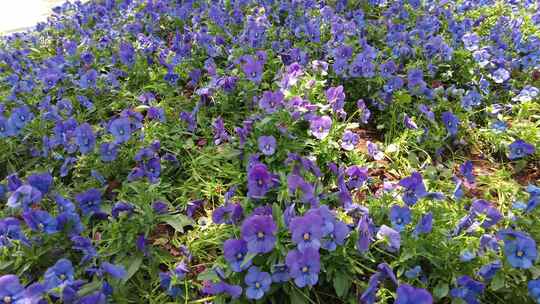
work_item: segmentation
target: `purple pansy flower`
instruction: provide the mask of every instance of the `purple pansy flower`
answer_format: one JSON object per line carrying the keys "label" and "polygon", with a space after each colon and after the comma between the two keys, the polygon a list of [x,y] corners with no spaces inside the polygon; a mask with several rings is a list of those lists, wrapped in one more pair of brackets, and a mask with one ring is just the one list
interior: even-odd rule
{"label": "purple pansy flower", "polygon": [[341,146],[344,150],[348,151],[352,151],[355,148],[359,141],[359,136],[355,133],[351,131],[347,130],[348,131],[345,131],[342,137],[342,141]]}
{"label": "purple pansy flower", "polygon": [[404,206],[402,207],[398,205],[394,205],[391,207],[390,214],[390,218],[392,225],[396,230],[400,232],[404,230],[406,225],[410,223],[411,221],[411,212],[409,207],[408,206]]}
{"label": "purple pansy flower", "polygon": [[475,304],[480,303],[476,300],[478,296],[484,292],[485,286],[484,284],[474,280],[468,276],[461,276],[457,281],[458,287],[454,288],[450,291],[450,295],[454,298],[459,298],[463,300],[469,304]]}
{"label": "purple pansy flower", "polygon": [[268,171],[267,166],[261,163],[256,163],[249,168],[248,173],[248,196],[252,198],[257,199],[263,198],[268,191],[273,187],[275,183],[273,175]]}
{"label": "purple pansy flower", "polygon": [[118,152],[118,147],[115,143],[109,142],[111,143],[103,143],[101,144],[99,149],[100,153],[100,157],[103,162],[110,162],[115,160],[117,156]]}
{"label": "purple pansy flower", "polygon": [[92,128],[88,123],[84,123],[79,126],[75,129],[75,135],[76,143],[78,146],[81,154],[87,154],[93,151],[95,146],[96,138],[93,132]]}
{"label": "purple pansy flower", "polygon": [[458,129],[460,122],[458,118],[451,112],[450,111],[446,111],[442,113],[442,119],[445,126],[450,136],[454,136],[457,135]]}
{"label": "purple pansy flower", "polygon": [[359,220],[357,228],[359,236],[356,245],[357,249],[362,253],[368,252],[370,244],[373,240],[373,236],[374,232],[373,232],[371,220],[367,214],[365,214]]}
{"label": "purple pansy flower", "polygon": [[413,233],[416,237],[420,234],[425,234],[430,233],[432,229],[433,217],[432,213],[430,212],[427,213],[421,217]]}
{"label": "purple pansy flower", "polygon": [[508,156],[510,160],[514,160],[518,159],[534,154],[536,149],[533,145],[526,142],[520,139],[518,139],[513,142],[513,143],[509,145],[509,149],[510,151],[509,156]]}
{"label": "purple pansy flower", "polygon": [[290,279],[288,268],[285,264],[276,264],[272,266],[272,281],[276,283],[283,283],[289,281]]}
{"label": "purple pansy flower", "polygon": [[273,113],[280,109],[282,106],[283,108],[284,97],[283,93],[280,91],[273,92],[271,91],[265,91],[259,101],[259,107],[269,114]]}
{"label": "purple pansy flower", "polygon": [[245,240],[239,239],[229,239],[224,242],[223,249],[224,257],[231,267],[232,270],[236,272],[240,272],[248,268],[252,263],[251,259],[246,260],[246,256],[248,252],[247,244]]}
{"label": "purple pansy flower", "polygon": [[275,235],[276,233],[277,227],[271,216],[259,215],[254,215],[245,220],[241,228],[241,233],[242,237],[247,243],[247,247],[249,252],[257,254],[260,253],[268,253],[274,248],[276,239]]}
{"label": "purple pansy flower", "polygon": [[332,126],[332,121],[330,117],[326,115],[320,117],[316,116],[310,120],[310,130],[314,137],[321,140],[325,138],[329,133]]}
{"label": "purple pansy flower", "polygon": [[294,280],[295,284],[299,287],[302,288],[306,286],[312,286],[316,284],[318,280],[318,276],[320,269],[320,257],[318,251],[308,246],[303,252],[296,250],[289,251],[286,258],[286,264],[289,270],[290,275]]}
{"label": "purple pansy flower", "polygon": [[64,287],[69,285],[74,282],[74,269],[72,264],[70,260],[66,259],[59,259],[52,267],[48,268],[44,275],[44,283],[48,291],[49,290],[60,286]]}
{"label": "purple pansy flower", "polygon": [[130,118],[123,117],[115,119],[109,124],[108,130],[113,136],[115,140],[113,141],[117,144],[120,144],[126,142],[130,139],[132,130],[131,129],[131,123],[129,119]]}
{"label": "purple pansy flower", "polygon": [[261,82],[263,73],[264,63],[256,59],[252,56],[245,56],[244,58],[244,62],[242,66],[243,71],[246,75],[247,79],[257,84]]}
{"label": "purple pansy flower", "polygon": [[34,231],[43,232],[47,234],[53,234],[58,232],[58,223],[56,219],[50,215],[47,211],[39,210],[27,210],[22,213],[22,216],[29,228]]}
{"label": "purple pansy flower", "polygon": [[533,266],[533,264],[536,260],[538,254],[537,253],[536,243],[534,239],[530,237],[527,233],[509,230],[503,230],[499,232],[499,237],[504,240],[504,252],[508,261],[512,267],[522,269],[528,269]]}
{"label": "purple pansy flower", "polygon": [[431,295],[427,290],[420,288],[416,288],[407,284],[401,284],[397,289],[397,296],[395,304],[433,304],[433,299]]}
{"label": "purple pansy flower", "polygon": [[406,189],[402,197],[402,198],[405,203],[410,206],[414,205],[418,200],[428,195],[428,193],[425,187],[421,174],[417,172],[413,172],[410,176],[403,179],[398,184]]}
{"label": "purple pansy flower", "polygon": [[32,186],[37,189],[44,195],[48,193],[53,183],[53,178],[51,174],[47,172],[43,172],[45,173],[38,173],[30,175],[27,179],[28,184]]}
{"label": "purple pansy flower", "polygon": [[83,215],[90,215],[100,211],[101,201],[101,192],[97,189],[90,189],[85,192],[77,194],[75,197],[78,203]]}
{"label": "purple pansy flower", "polygon": [[323,223],[323,219],[318,215],[314,213],[310,213],[305,215],[301,217],[297,217],[291,220],[289,227],[292,235],[291,237],[293,242],[298,246],[298,251],[303,251],[307,248],[312,248],[316,250],[320,249],[321,243],[321,239],[323,235],[322,228]]}
{"label": "purple pansy flower", "polygon": [[28,209],[32,205],[38,203],[42,198],[42,193],[36,188],[29,185],[22,185],[16,189],[9,197],[7,202],[7,206],[11,208],[21,208],[24,210]]}
{"label": "purple pansy flower", "polygon": [[503,68],[499,68],[492,73],[492,78],[496,84],[497,83],[500,84],[506,81],[510,78],[510,74],[509,71]]}
{"label": "purple pansy flower", "polygon": [[399,232],[385,225],[382,225],[379,229],[377,233],[377,238],[383,240],[385,240],[387,243],[386,249],[391,252],[395,252],[399,251],[401,243],[401,238]]}
{"label": "purple pansy flower", "polygon": [[271,277],[269,273],[260,271],[258,267],[252,265],[249,269],[247,274],[244,279],[247,286],[246,291],[246,297],[249,299],[257,300],[262,298],[265,293],[269,291],[272,281]]}
{"label": "purple pansy flower", "polygon": [[262,154],[269,156],[273,155],[275,153],[276,147],[276,141],[275,137],[271,136],[260,136],[258,139],[258,147]]}
{"label": "purple pansy flower", "polygon": [[366,141],[368,155],[372,157],[373,159],[378,160],[382,160],[384,157],[384,153],[381,151],[379,149],[377,144],[370,141]]}

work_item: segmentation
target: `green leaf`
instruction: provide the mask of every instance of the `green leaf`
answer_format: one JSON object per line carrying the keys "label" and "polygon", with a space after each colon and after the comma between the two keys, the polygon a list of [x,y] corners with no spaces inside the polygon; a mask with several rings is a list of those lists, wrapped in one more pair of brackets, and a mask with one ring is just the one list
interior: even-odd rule
{"label": "green leaf", "polygon": [[246,266],[256,255],[255,253],[251,253],[251,252],[247,254],[246,255],[240,266],[242,268]]}
{"label": "green leaf", "polygon": [[184,231],[184,227],[192,225],[194,225],[194,221],[190,218],[186,216],[181,214],[176,214],[178,215],[170,215],[163,218],[163,221],[170,225],[171,226],[177,231],[181,233],[185,232]]}
{"label": "green leaf", "polygon": [[448,295],[449,289],[449,287],[447,283],[441,282],[437,284],[434,289],[433,294],[436,299],[440,299]]}
{"label": "green leaf", "polygon": [[96,291],[101,289],[102,285],[102,282],[100,281],[91,281],[93,282],[84,285],[78,292],[79,297],[83,297],[92,293]]}
{"label": "green leaf", "polygon": [[338,297],[342,298],[347,295],[351,285],[351,281],[350,279],[346,274],[342,273],[337,273],[333,281],[334,288]]}
{"label": "green leaf", "polygon": [[202,272],[197,276],[197,280],[200,281],[215,281],[219,280],[219,278],[215,271],[212,269],[208,269]]}
{"label": "green leaf", "polygon": [[490,284],[491,289],[495,291],[504,287],[505,283],[505,278],[503,273],[502,272],[498,272],[495,276]]}
{"label": "green leaf", "polygon": [[289,303],[301,304],[305,304],[309,303],[306,301],[306,296],[303,295],[301,291],[294,289],[292,289],[289,295],[290,295],[291,302]]}
{"label": "green leaf", "polygon": [[538,279],[540,276],[540,268],[536,267],[532,267],[528,270],[531,272],[533,280],[534,279]]}
{"label": "green leaf", "polygon": [[123,281],[126,282],[138,271],[141,265],[143,260],[143,256],[139,254],[138,255],[131,257],[127,269],[127,274]]}

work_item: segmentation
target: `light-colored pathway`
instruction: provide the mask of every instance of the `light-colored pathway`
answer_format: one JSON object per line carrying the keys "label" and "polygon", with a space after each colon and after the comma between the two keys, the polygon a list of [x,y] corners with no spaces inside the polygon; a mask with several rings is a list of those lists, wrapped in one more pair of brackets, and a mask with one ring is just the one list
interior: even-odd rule
{"label": "light-colored pathway", "polygon": [[65,0],[0,0],[0,34],[3,34],[17,31],[32,27],[41,21],[45,21],[50,14],[52,8],[65,2]]}

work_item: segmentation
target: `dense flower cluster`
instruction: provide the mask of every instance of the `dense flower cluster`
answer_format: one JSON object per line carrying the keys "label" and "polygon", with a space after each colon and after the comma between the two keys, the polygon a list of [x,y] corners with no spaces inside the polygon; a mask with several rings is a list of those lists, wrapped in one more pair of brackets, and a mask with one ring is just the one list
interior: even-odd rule
{"label": "dense flower cluster", "polygon": [[538,250],[540,110],[540,1],[375,0],[357,1],[251,1],[93,0],[64,4],[54,9],[51,17],[28,32],[7,35],[0,40],[0,278],[0,303],[92,303],[193,301],[198,302],[261,301],[276,303],[341,302],[417,304],[457,301],[468,303],[540,303]]}

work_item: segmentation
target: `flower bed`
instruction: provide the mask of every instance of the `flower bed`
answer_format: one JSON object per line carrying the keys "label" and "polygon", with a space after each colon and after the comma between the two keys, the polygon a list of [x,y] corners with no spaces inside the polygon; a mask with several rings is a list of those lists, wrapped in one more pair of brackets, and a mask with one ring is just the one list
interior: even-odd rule
{"label": "flower bed", "polygon": [[32,31],[2,37],[0,47],[0,303],[244,303],[248,302],[271,303],[540,303],[540,269],[538,265],[540,153],[540,4],[532,1],[384,1],[230,1],[107,0],[63,5]]}

